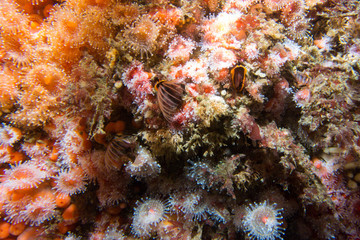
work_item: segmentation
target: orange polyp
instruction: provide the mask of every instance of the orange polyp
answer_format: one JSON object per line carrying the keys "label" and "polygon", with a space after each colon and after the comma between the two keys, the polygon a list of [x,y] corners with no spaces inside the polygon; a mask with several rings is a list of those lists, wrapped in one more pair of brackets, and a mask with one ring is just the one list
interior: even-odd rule
{"label": "orange polyp", "polygon": [[264,218],[263,216],[261,220],[265,225],[267,223],[268,217],[264,216]]}
{"label": "orange polyp", "polygon": [[77,161],[77,155],[76,154],[69,151],[66,153],[69,159],[72,163],[77,163],[78,159]]}
{"label": "orange polyp", "polygon": [[78,221],[79,215],[77,207],[75,204],[71,204],[70,206],[65,209],[62,215],[63,219],[67,222],[72,223],[74,223]]}
{"label": "orange polyp", "polygon": [[222,68],[224,69],[221,69],[218,73],[216,77],[216,81],[217,80],[221,82],[225,80],[228,76],[228,69],[226,68]]}
{"label": "orange polyp", "polygon": [[45,18],[48,18],[49,17],[52,10],[53,9],[53,5],[51,4],[49,4],[45,6],[43,10],[43,14]]}
{"label": "orange polyp", "polygon": [[108,0],[95,0],[95,3],[100,6],[104,6],[109,5],[110,1]]}
{"label": "orange polyp", "polygon": [[6,222],[1,222],[0,225],[0,239],[4,239],[8,237],[10,233],[9,232],[10,227],[10,223]]}
{"label": "orange polyp", "polygon": [[55,199],[53,198],[55,198],[54,194],[54,190],[53,190],[49,188],[42,188],[42,189],[38,191],[38,192],[33,195],[33,199],[40,197],[47,198]]}
{"label": "orange polyp", "polygon": [[55,146],[53,146],[52,151],[49,157],[50,160],[54,162],[56,162],[58,158],[58,156],[59,148]]}
{"label": "orange polyp", "polygon": [[9,154],[13,153],[14,151],[13,147],[9,145],[8,146],[4,145],[6,146],[3,145],[0,145],[0,150],[5,152],[5,151]]}
{"label": "orange polyp", "polygon": [[106,145],[107,141],[106,140],[106,134],[104,134],[98,133],[100,134],[96,134],[94,135],[94,139],[97,143],[101,144]]}
{"label": "orange polyp", "polygon": [[142,122],[138,121],[136,121],[133,119],[131,123],[132,127],[137,128],[135,129],[140,129],[142,125]]}
{"label": "orange polyp", "polygon": [[78,23],[74,21],[72,21],[68,20],[70,21],[66,21],[66,23],[65,23],[68,29],[68,30],[73,31],[75,31],[78,25]]}
{"label": "orange polyp", "polygon": [[43,79],[43,83],[46,85],[52,85],[56,82],[54,80],[56,79],[50,74],[46,74]]}
{"label": "orange polyp", "polygon": [[66,226],[64,222],[60,222],[57,226],[57,228],[59,232],[59,233],[64,234],[68,232],[69,230],[68,226],[67,225]]}
{"label": "orange polyp", "polygon": [[105,130],[106,132],[115,133],[120,133],[124,131],[125,129],[126,123],[123,121],[117,121],[115,122],[111,122],[106,125]]}
{"label": "orange polyp", "polygon": [[319,159],[315,157],[315,158],[312,159],[313,163],[313,165],[314,165],[316,169],[320,169],[322,167],[322,163]]}
{"label": "orange polyp", "polygon": [[73,225],[69,225],[64,222],[60,222],[57,226],[59,233],[64,234],[65,234],[69,231],[73,230],[76,226],[77,225],[71,224]]}
{"label": "orange polyp", "polygon": [[125,129],[125,125],[127,124],[123,121],[118,121],[116,122],[115,123],[115,127],[114,125],[115,131],[115,132],[120,133],[118,132],[123,132]]}
{"label": "orange polyp", "polygon": [[22,133],[20,129],[15,127],[11,127],[11,131],[15,133],[12,133],[18,136],[18,139],[20,139],[22,135]]}
{"label": "orange polyp", "polygon": [[14,152],[10,154],[10,163],[12,164],[16,164],[23,161],[25,159],[25,155],[23,153],[19,152]]}
{"label": "orange polyp", "polygon": [[105,131],[108,132],[113,132],[114,131],[114,127],[115,123],[113,122],[109,122],[105,127]]}
{"label": "orange polyp", "polygon": [[318,47],[319,49],[323,49],[324,47],[323,41],[321,40],[314,40],[314,45]]}
{"label": "orange polyp", "polygon": [[23,222],[22,222],[15,224],[11,224],[9,231],[11,235],[16,236],[20,235],[25,230],[26,226]]}
{"label": "orange polyp", "polygon": [[0,217],[4,217],[3,216],[5,212],[4,206],[4,202],[1,201],[0,204]]}
{"label": "orange polyp", "polygon": [[40,30],[40,26],[41,24],[35,21],[31,21],[30,24],[30,30],[32,33],[36,32]]}
{"label": "orange polyp", "polygon": [[59,194],[56,198],[56,205],[60,208],[65,208],[69,206],[71,202],[71,197],[69,195]]}
{"label": "orange polyp", "polygon": [[21,200],[24,196],[29,195],[30,195],[33,190],[34,189],[17,189],[19,190],[14,190],[11,194],[11,201],[16,201]]}
{"label": "orange polyp", "polygon": [[32,14],[36,11],[34,11],[34,6],[30,3],[26,3],[20,7],[22,8],[22,9],[24,13],[28,14]]}
{"label": "orange polyp", "polygon": [[242,29],[239,30],[235,31],[232,32],[232,33],[236,38],[238,40],[242,40],[246,39],[246,31]]}
{"label": "orange polyp", "polygon": [[22,179],[26,179],[30,176],[28,175],[33,175],[33,173],[29,171],[15,171],[14,173],[13,171],[12,177],[13,177],[19,180]]}
{"label": "orange polyp", "polygon": [[117,215],[121,212],[123,208],[120,207],[122,206],[116,205],[115,206],[111,206],[106,209],[106,212],[112,215]]}
{"label": "orange polyp", "polygon": [[17,240],[30,240],[37,239],[37,237],[38,237],[40,233],[38,228],[34,227],[28,227],[30,228],[26,228],[17,238]]}

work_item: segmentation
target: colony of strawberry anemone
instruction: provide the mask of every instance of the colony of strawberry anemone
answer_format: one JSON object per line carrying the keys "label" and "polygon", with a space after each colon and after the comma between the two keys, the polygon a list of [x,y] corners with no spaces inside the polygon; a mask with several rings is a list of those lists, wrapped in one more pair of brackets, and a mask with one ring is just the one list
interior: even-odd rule
{"label": "colony of strawberry anemone", "polygon": [[[1,36],[0,55],[2,64],[1,81],[1,159],[4,174],[1,180],[2,223],[6,226],[20,224],[26,234],[50,239],[82,237],[92,239],[152,238],[169,239],[214,238],[237,239],[326,239],[335,237],[341,239],[355,237],[359,231],[357,159],[359,153],[357,95],[360,44],[358,31],[348,31],[359,27],[359,19],[355,13],[359,6],[354,2],[271,0],[255,1],[148,1],[142,4],[117,1],[70,0],[60,3],[45,0],[31,3],[7,1],[0,4],[1,10]],[[244,89],[240,92],[233,88],[231,69],[237,66],[247,70]],[[170,109],[160,107],[171,93]],[[163,95],[161,99],[155,86],[160,87]],[[171,92],[171,86],[184,91]],[[160,80],[170,84],[157,85]],[[8,231],[15,236],[23,233]]]}

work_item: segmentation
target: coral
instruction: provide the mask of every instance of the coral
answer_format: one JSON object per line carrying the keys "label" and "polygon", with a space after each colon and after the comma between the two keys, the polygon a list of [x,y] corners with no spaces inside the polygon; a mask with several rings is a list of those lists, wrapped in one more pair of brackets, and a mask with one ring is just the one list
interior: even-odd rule
{"label": "coral", "polygon": [[213,170],[214,171],[209,165],[208,163],[200,161],[196,162],[189,161],[189,163],[193,166],[188,167],[188,170],[187,168],[189,178],[194,180],[199,186],[200,184],[202,188],[206,188],[206,187],[210,186],[210,182],[212,181]]}
{"label": "coral", "polygon": [[156,162],[154,158],[148,150],[141,146],[140,146],[136,152],[136,156],[134,161],[132,162],[128,162],[125,168],[125,171],[129,173],[132,177],[136,177],[138,179],[149,177],[153,177],[159,174],[161,170],[161,166]]}
{"label": "coral", "polygon": [[38,193],[33,196],[33,198],[29,204],[22,210],[20,214],[24,216],[24,220],[26,223],[30,223],[30,225],[34,225],[37,226],[44,222],[45,221],[55,217],[55,210],[56,206],[55,202],[55,198],[54,194],[50,191],[46,190],[43,191]]}
{"label": "coral", "polygon": [[203,26],[204,36],[204,41],[205,43],[203,47],[210,48],[216,46],[221,46],[226,48],[230,48],[239,49],[241,45],[241,41],[245,38],[244,30],[239,30],[233,33],[233,26],[236,25],[236,22],[241,19],[241,13],[235,11],[230,13],[221,12],[216,18],[211,18],[205,22]]}
{"label": "coral", "polygon": [[60,172],[58,176],[55,177],[55,181],[56,185],[55,188],[58,193],[66,195],[70,195],[84,191],[86,188],[86,180],[87,180],[83,170],[79,167],[76,167]]}
{"label": "coral", "polygon": [[226,11],[228,11],[232,9],[233,8],[235,8],[244,11],[242,10],[247,10],[249,7],[259,1],[257,0],[228,0],[230,1],[226,1],[226,3],[224,7],[222,8]]}
{"label": "coral", "polygon": [[281,213],[279,209],[276,209],[276,205],[269,205],[266,201],[260,204],[256,203],[254,205],[250,204],[246,209],[246,213],[243,220],[243,223],[245,230],[251,238],[255,238],[259,240],[263,240],[282,239],[283,231],[280,220],[282,219]]}
{"label": "coral", "polygon": [[297,104],[298,107],[302,107],[303,106],[310,101],[311,95],[310,90],[307,88],[303,88],[295,93],[293,99]]}
{"label": "coral", "polygon": [[309,36],[309,24],[310,26],[309,19],[308,19],[302,16],[300,16],[293,21],[288,24],[289,31],[289,35],[291,35],[297,39],[301,39],[305,38]]}
{"label": "coral", "polygon": [[255,121],[255,119],[251,116],[246,108],[239,108],[236,114],[236,116],[233,120],[232,124],[235,131],[239,130],[247,134],[249,134],[249,137],[253,140],[261,140],[261,132],[259,127]]}
{"label": "coral", "polygon": [[138,236],[148,236],[151,232],[153,227],[166,218],[166,215],[168,211],[168,207],[165,203],[160,200],[154,199],[147,199],[142,202],[138,202],[137,206],[135,209],[133,221],[132,226],[132,231]]}
{"label": "coral", "polygon": [[[131,97],[131,102],[126,102],[123,104],[131,104],[132,101],[137,104],[139,108],[134,111],[141,112],[145,113],[155,108],[150,104],[154,99],[154,94],[152,90],[151,78],[151,74],[145,71],[143,68],[144,67],[142,63],[135,61],[128,68],[124,73],[122,77],[124,85],[126,86],[132,96]],[[147,114],[143,115],[146,116]]]}
{"label": "coral", "polygon": [[246,44],[244,51],[246,55],[249,59],[253,59],[257,58],[259,54],[259,50],[257,44],[255,43],[251,43],[247,45]]}
{"label": "coral", "polygon": [[41,85],[48,93],[52,95],[58,93],[64,89],[64,86],[69,82],[69,77],[65,74],[63,70],[59,68],[55,65],[45,64],[38,64],[33,66],[31,70],[25,76],[26,80],[24,82],[23,86],[27,85],[32,86]]}
{"label": "coral", "polygon": [[197,60],[199,61],[194,60],[190,60],[185,63],[182,67],[172,67],[170,74],[171,78],[180,80],[181,79],[190,78],[196,83],[201,83],[208,82],[209,80],[208,74],[206,70],[207,66],[208,66],[206,62],[203,60]]}
{"label": "coral", "polygon": [[318,39],[314,40],[314,44],[320,49],[321,49],[325,51],[330,51],[332,49],[331,45],[331,41],[332,39],[328,36],[324,36],[320,39]]}
{"label": "coral", "polygon": [[116,25],[125,25],[130,23],[134,21],[139,16],[141,12],[141,8],[139,5],[135,4],[130,4],[116,3],[111,10],[110,17],[111,15],[111,21]]}
{"label": "coral", "polygon": [[19,79],[18,75],[13,73],[10,69],[6,68],[5,68],[1,71],[0,76],[0,108],[1,112],[9,112],[14,106],[14,105],[19,93],[19,91],[17,87]]}
{"label": "coral", "polygon": [[2,38],[2,47],[4,52],[6,53],[4,57],[7,61],[8,60],[17,66],[26,66],[30,64],[33,60],[34,58],[34,51],[31,44],[30,37],[26,38],[25,37],[21,38],[17,38],[16,35],[3,35]]}
{"label": "coral", "polygon": [[18,165],[14,166],[10,169],[5,170],[4,174],[2,178],[2,186],[12,190],[33,188],[36,187],[45,180],[48,176],[48,172],[31,162],[29,160],[28,162],[22,163]]}
{"label": "coral", "polygon": [[202,198],[202,193],[199,191],[191,193],[190,193],[179,195],[181,194],[177,194],[173,196],[169,199],[169,202],[173,211],[180,211],[185,214],[185,217],[188,218],[192,219],[193,218],[197,219],[201,219],[201,215],[199,209],[201,208],[205,210],[206,209],[201,207],[200,201]]}
{"label": "coral", "polygon": [[104,240],[121,240],[125,239],[125,237],[122,231],[117,229],[117,226],[110,225],[106,230]]}
{"label": "coral", "polygon": [[[48,19],[48,21],[52,25],[46,30],[53,34],[48,35],[51,46],[60,47],[59,44],[63,44],[66,46],[73,45],[77,46],[78,45],[83,44],[85,37],[83,30],[83,25],[79,23],[83,20],[77,17],[77,10],[69,7],[59,6],[55,6],[55,8]],[[66,35],[61,35],[61,33],[66,33]],[[61,31],[56,31],[57,29],[61,29]]]}
{"label": "coral", "polygon": [[160,26],[157,21],[153,19],[148,16],[144,15],[144,16],[137,20],[130,26],[126,29],[124,31],[123,35],[126,47],[130,50],[137,54],[140,54],[141,58],[150,54],[152,54],[160,43],[158,42],[160,34]]}
{"label": "coral", "polygon": [[13,144],[20,140],[22,136],[21,130],[17,128],[8,126],[4,124],[2,128],[0,128],[0,145],[7,146],[13,146]]}
{"label": "coral", "polygon": [[227,69],[233,66],[236,62],[237,61],[236,56],[233,51],[225,49],[226,48],[218,48],[211,51],[209,58],[210,58],[209,63],[210,68],[212,71],[217,70],[223,69]]}
{"label": "coral", "polygon": [[174,39],[173,40],[169,45],[169,47],[167,53],[166,52],[167,57],[168,57],[173,60],[181,60],[185,61],[190,59],[189,58],[195,47],[195,43],[189,39],[185,39],[181,37],[178,37]]}
{"label": "coral", "polygon": [[290,0],[264,0],[264,2],[265,6],[269,8],[270,10],[275,11],[279,10],[285,6],[289,4],[289,2],[292,2],[292,0],[288,1]]}
{"label": "coral", "polygon": [[[98,177],[97,181],[99,185],[99,188],[96,193],[98,199],[100,203],[100,207],[104,207],[113,205],[120,202],[120,201],[124,201],[125,197],[126,197],[127,187],[128,184],[130,179],[126,176],[125,176],[119,175],[121,176],[102,177]],[[117,173],[112,173],[115,174]]]}

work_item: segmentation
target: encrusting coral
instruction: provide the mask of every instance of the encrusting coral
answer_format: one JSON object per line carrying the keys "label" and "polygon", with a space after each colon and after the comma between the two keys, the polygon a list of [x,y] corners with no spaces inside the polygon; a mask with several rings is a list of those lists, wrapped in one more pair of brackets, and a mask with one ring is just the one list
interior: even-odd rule
{"label": "encrusting coral", "polygon": [[360,234],[360,162],[359,92],[360,56],[360,5],[358,1],[308,0],[179,0],[122,1],[118,0],[1,0],[0,5],[0,219],[0,239],[299,239],[357,239]]}

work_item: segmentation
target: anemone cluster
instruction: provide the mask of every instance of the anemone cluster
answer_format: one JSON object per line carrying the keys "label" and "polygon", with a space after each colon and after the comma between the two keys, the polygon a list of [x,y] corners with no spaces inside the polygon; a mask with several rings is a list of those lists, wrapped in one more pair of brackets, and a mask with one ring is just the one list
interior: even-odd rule
{"label": "anemone cluster", "polygon": [[107,0],[1,0],[0,5],[0,232],[0,239],[93,239],[251,239],[264,240],[287,239],[356,239],[360,234],[360,163],[359,91],[360,57],[360,5],[358,1],[308,0],[145,0],[139,1]]}

